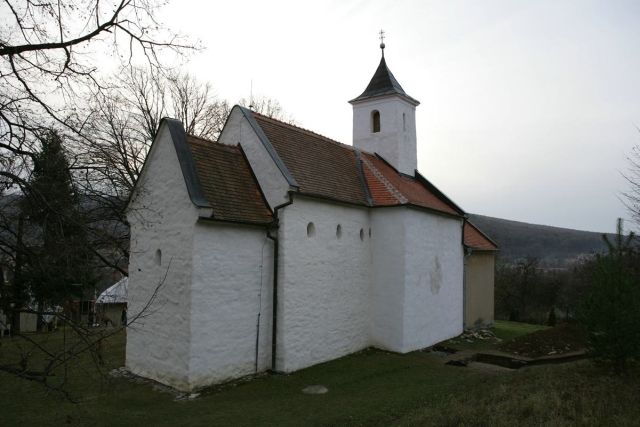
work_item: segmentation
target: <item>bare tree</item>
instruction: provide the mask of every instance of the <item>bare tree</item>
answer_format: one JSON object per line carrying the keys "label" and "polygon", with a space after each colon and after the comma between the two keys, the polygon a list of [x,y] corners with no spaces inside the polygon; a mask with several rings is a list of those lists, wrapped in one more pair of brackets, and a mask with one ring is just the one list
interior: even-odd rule
{"label": "bare tree", "polygon": [[140,60],[150,69],[159,70],[163,69],[160,57],[166,52],[179,53],[192,47],[176,35],[168,32],[156,19],[156,12],[161,3],[155,0],[119,0],[113,3],[106,3],[99,0],[40,1],[4,0],[0,5],[3,24],[0,28],[0,159],[0,176],[5,186],[24,185],[33,153],[37,150],[38,134],[54,125],[63,133],[70,133],[82,139],[84,128],[89,112],[82,106],[87,93],[101,93],[108,86],[100,71],[101,67],[111,63],[106,58],[115,58],[118,66],[128,66]]}
{"label": "bare tree", "polygon": [[628,156],[629,166],[627,173],[624,176],[628,182],[630,187],[628,191],[622,194],[626,200],[626,205],[630,212],[634,221],[639,228],[640,226],[640,144],[633,147],[631,154]]}
{"label": "bare tree", "polygon": [[239,104],[265,116],[279,120],[291,124],[295,124],[295,121],[291,115],[285,111],[278,100],[264,96],[259,96],[255,97],[253,96],[248,99],[244,98],[240,99]]}
{"label": "bare tree", "polygon": [[[95,110],[87,107],[86,99],[108,100],[115,82],[109,77],[115,70],[128,70],[134,65],[145,68],[150,75],[161,75],[167,71],[163,64],[174,63],[173,59],[195,48],[191,43],[168,30],[155,19],[163,0],[116,0],[112,2],[97,0],[38,1],[26,0],[3,0],[0,4],[0,123],[0,185],[8,192],[0,200],[0,250],[2,259],[14,266],[13,286],[3,287],[19,291],[21,264],[38,255],[25,241],[39,238],[28,232],[27,219],[6,200],[14,202],[33,192],[31,178],[43,136],[54,127],[64,139],[74,180],[78,184],[82,175],[100,197],[100,203],[87,203],[97,211],[91,215],[96,221],[85,226],[95,257],[118,268],[118,261],[101,247],[110,236],[106,231],[103,201],[109,201],[114,207],[112,211],[122,216],[125,192],[118,192],[135,178],[146,151],[125,151],[122,137],[114,149],[96,148],[90,126]],[[92,340],[91,334],[79,327],[74,329],[73,320],[64,318],[70,328],[78,331],[78,340],[85,343],[76,350],[53,353],[42,347],[33,347],[55,366],[68,366],[82,349],[94,350],[100,341]],[[124,178],[117,175],[121,171],[103,171],[98,176],[84,163],[88,153],[102,152],[104,156],[121,156],[132,169]],[[112,135],[130,128],[127,122],[122,123],[115,105],[102,103],[103,113],[114,118],[102,126],[110,126]],[[33,350],[24,352],[25,358],[10,366],[4,365],[0,369],[26,378],[30,376],[27,357],[33,357]],[[56,215],[55,207],[44,204],[42,208]],[[14,305],[10,309],[16,312],[29,308]],[[36,309],[37,315],[44,315],[46,310],[41,306]],[[29,342],[29,336],[16,337]],[[139,141],[147,141],[146,137],[138,136]],[[122,225],[120,216],[114,224]],[[48,368],[43,372],[54,372]],[[155,124],[148,125],[155,130]]]}
{"label": "bare tree", "polygon": [[[72,153],[71,168],[81,190],[90,186],[93,191],[89,196],[101,196],[91,204],[99,211],[111,206],[116,222],[122,223],[122,209],[131,184],[137,176],[146,152],[143,146],[127,144],[133,138],[142,144],[148,139],[141,135],[131,137],[131,128],[119,112],[119,105],[108,101],[114,86],[112,79],[101,70],[120,69],[119,75],[136,65],[146,68],[151,75],[161,75],[166,71],[165,62],[194,48],[189,42],[169,31],[156,20],[157,11],[165,3],[160,0],[117,0],[109,4],[96,0],[43,1],[5,0],[0,4],[3,25],[0,29],[0,183],[3,188],[19,188],[23,194],[29,193],[30,177],[43,135],[54,127],[64,138],[66,151]],[[109,129],[109,144],[104,144],[90,126],[96,110],[87,106],[87,97],[97,100],[101,115],[111,119],[100,122],[101,130]],[[107,239],[102,214],[95,214],[99,226],[93,227],[94,242]],[[119,156],[125,168],[107,169],[101,158]],[[107,260],[102,252],[96,249],[96,255]],[[11,235],[12,230],[4,228],[4,235]],[[149,123],[147,127],[155,130],[156,123]],[[153,99],[146,99],[150,104],[157,105]],[[98,175],[94,169],[103,167]]]}
{"label": "bare tree", "polygon": [[209,83],[202,84],[192,75],[176,72],[165,74],[150,73],[139,68],[131,68],[110,90],[93,97],[90,103],[92,114],[86,125],[88,138],[80,152],[76,169],[84,173],[83,178],[86,193],[107,193],[120,199],[126,199],[133,188],[140,173],[148,151],[163,117],[172,117],[181,120],[187,133],[211,140],[216,140],[225,122],[230,109],[229,104],[215,97]]}
{"label": "bare tree", "polygon": [[224,125],[230,109],[229,104],[223,100],[219,100],[213,95],[210,83],[199,83],[194,76],[187,74],[175,74],[169,77],[172,109],[169,115],[181,121],[187,133],[193,135],[207,139],[216,140]]}

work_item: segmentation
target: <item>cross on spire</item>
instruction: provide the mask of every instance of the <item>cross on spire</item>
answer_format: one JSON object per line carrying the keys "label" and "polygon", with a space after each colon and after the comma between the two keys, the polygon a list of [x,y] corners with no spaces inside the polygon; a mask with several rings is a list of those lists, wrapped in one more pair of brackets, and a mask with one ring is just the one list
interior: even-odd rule
{"label": "cross on spire", "polygon": [[381,29],[379,32],[379,36],[381,43],[380,42],[380,47],[382,51],[382,55],[384,58],[384,52],[385,46],[384,41],[385,35],[385,31]]}

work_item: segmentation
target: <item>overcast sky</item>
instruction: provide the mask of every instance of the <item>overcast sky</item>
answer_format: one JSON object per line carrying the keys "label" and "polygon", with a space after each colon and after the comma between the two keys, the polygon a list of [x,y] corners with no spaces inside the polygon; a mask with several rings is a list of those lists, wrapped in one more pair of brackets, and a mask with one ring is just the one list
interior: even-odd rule
{"label": "overcast sky", "polygon": [[628,217],[619,195],[628,188],[622,176],[632,147],[640,141],[640,1],[607,0],[493,1],[260,1],[214,2],[175,0],[161,14],[166,25],[200,40],[207,49],[191,58],[187,68],[201,80],[213,83],[218,96],[234,101],[249,96],[252,81],[254,94],[276,98],[301,126],[351,145],[352,115],[348,101],[363,92],[380,61],[378,30],[386,30],[386,62],[407,93],[422,102],[417,110],[418,164],[420,171],[466,211],[521,221],[596,231],[613,231],[616,217]]}

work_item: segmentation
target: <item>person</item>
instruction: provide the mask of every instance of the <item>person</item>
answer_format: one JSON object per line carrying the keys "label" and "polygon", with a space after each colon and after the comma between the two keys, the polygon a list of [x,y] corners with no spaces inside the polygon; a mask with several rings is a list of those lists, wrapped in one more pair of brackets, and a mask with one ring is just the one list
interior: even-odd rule
{"label": "person", "polygon": [[124,306],[122,311],[121,318],[121,324],[122,326],[126,326],[127,324],[127,308],[128,307]]}

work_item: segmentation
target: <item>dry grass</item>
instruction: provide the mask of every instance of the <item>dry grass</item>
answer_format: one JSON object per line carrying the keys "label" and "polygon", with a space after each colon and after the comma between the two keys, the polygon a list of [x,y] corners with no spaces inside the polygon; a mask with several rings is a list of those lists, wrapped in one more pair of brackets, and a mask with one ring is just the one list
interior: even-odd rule
{"label": "dry grass", "polygon": [[640,394],[640,374],[637,370],[626,377],[617,377],[601,370],[587,361],[563,365],[532,367],[497,376],[471,389],[449,396],[444,403],[420,408],[400,421],[397,425],[479,426],[637,426],[640,418],[640,406],[637,399]]}
{"label": "dry grass", "polygon": [[[174,394],[160,390],[151,383],[137,383],[120,377],[101,384],[91,372],[91,364],[86,360],[77,360],[69,390],[82,401],[75,405],[35,384],[0,373],[0,425],[78,425],[113,426],[146,425],[150,426],[307,425],[499,425],[637,425],[640,415],[637,398],[640,394],[638,371],[627,378],[614,377],[586,362],[555,366],[533,367],[511,372],[486,371],[443,365],[443,359],[427,352],[418,352],[402,355],[375,350],[369,350],[284,376],[266,375],[251,381],[211,390],[191,401],[176,401]],[[105,358],[109,367],[121,366],[123,359],[124,336],[120,335],[105,344]],[[322,384],[330,388],[326,395],[304,395],[300,389],[312,384]],[[1,340],[0,363],[16,343],[11,340]],[[59,342],[56,336],[43,336],[52,346]],[[511,332],[518,326],[510,325]]]}

